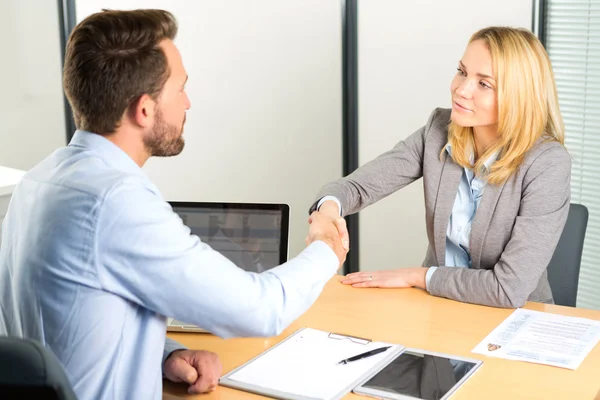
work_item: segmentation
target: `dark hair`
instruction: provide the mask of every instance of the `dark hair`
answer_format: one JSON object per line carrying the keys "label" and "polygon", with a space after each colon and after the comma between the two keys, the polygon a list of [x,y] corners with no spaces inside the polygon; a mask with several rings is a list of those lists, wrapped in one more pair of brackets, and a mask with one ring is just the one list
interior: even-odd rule
{"label": "dark hair", "polygon": [[101,134],[111,133],[115,131],[125,111],[143,95],[147,94],[156,100],[170,74],[166,57],[159,45],[162,40],[175,38],[177,31],[177,22],[172,14],[163,10],[142,10],[124,11],[106,10],[89,16],[75,27],[69,38],[66,49],[63,77],[63,86],[68,100],[72,108],[77,128]]}

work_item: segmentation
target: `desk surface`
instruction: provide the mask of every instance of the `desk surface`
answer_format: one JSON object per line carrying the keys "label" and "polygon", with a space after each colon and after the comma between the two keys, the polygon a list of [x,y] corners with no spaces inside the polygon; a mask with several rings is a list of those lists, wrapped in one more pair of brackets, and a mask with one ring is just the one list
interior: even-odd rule
{"label": "desk surface", "polygon": [[[484,360],[482,368],[451,397],[456,400],[467,399],[595,399],[600,389],[600,345],[596,346],[577,370],[573,371],[554,367],[488,357],[472,353],[472,349],[506,318],[513,310],[472,305],[435,297],[419,289],[357,289],[342,285],[335,276],[327,285],[315,304],[280,336],[266,339],[221,339],[208,334],[180,333],[168,333],[170,337],[194,349],[206,349],[219,354],[225,373],[241,365],[304,326],[327,331],[333,331],[380,341],[397,343],[407,347],[419,348]],[[528,303],[525,308],[559,314],[600,320],[600,311],[573,308],[535,303]],[[220,386],[212,394],[194,397],[205,399],[244,399],[261,397],[251,394]],[[165,382],[164,399],[195,398],[187,394],[183,385]],[[361,397],[350,393],[344,398],[357,399]]]}

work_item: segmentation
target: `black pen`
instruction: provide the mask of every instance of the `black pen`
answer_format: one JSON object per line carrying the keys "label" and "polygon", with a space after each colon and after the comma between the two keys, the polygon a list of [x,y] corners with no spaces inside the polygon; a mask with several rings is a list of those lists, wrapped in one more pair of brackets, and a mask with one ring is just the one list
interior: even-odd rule
{"label": "black pen", "polygon": [[341,364],[346,364],[350,362],[358,360],[372,356],[383,352],[393,346],[385,346],[387,347],[383,347],[372,350],[343,360],[337,363],[338,365]]}

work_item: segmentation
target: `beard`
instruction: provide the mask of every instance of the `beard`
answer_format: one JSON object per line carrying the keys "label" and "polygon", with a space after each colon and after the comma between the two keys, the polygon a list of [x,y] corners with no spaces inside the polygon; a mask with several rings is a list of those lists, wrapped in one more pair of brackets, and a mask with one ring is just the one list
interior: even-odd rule
{"label": "beard", "polygon": [[174,156],[180,154],[184,148],[185,142],[182,136],[183,130],[183,126],[185,123],[185,118],[180,128],[169,124],[164,120],[161,110],[158,109],[155,117],[154,126],[151,132],[144,137],[143,141],[146,148],[151,156],[164,157]]}

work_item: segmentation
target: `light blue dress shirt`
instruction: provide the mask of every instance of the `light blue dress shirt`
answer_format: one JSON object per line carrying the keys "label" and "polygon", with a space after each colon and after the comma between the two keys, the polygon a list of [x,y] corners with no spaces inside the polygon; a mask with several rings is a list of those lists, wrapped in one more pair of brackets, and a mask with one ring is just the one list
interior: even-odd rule
{"label": "light blue dress shirt", "polygon": [[[458,189],[452,211],[450,215],[447,229],[445,258],[445,262],[444,266],[453,267],[462,267],[471,268],[472,264],[470,254],[470,238],[472,222],[482,197],[486,184],[485,180],[475,176],[474,171],[465,167]],[[484,163],[484,167],[487,171],[498,157],[499,151],[489,157]],[[426,277],[426,287],[429,287],[429,282],[437,267],[432,265],[427,272]],[[451,156],[451,145],[449,143],[445,148],[449,156]],[[473,165],[475,155],[471,154],[470,160]]]}
{"label": "light blue dress shirt", "polygon": [[165,356],[178,345],[166,341],[166,316],[196,324],[222,337],[277,335],[311,305],[340,264],[335,254],[324,242],[314,242],[297,257],[283,265],[259,274],[242,270],[193,235],[138,166],[120,149],[102,136],[77,130],[69,146],[56,151],[26,174],[15,190],[3,225],[0,252],[0,334],[36,339],[53,351],[63,365],[79,399],[159,399],[163,396],[161,366]]}

